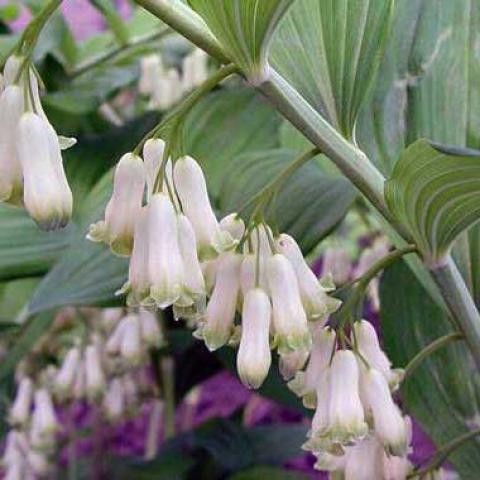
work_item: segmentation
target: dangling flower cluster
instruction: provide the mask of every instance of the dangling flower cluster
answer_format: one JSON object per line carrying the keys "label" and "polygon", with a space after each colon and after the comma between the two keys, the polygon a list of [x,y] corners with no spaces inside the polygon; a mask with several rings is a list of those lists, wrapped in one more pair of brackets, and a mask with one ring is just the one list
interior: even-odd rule
{"label": "dangling flower cluster", "polygon": [[165,69],[161,56],[157,54],[150,55],[144,58],[141,63],[141,75],[139,85],[139,89],[140,93],[149,97],[149,107],[153,109],[167,110],[181,99],[186,94],[205,81],[207,77],[207,55],[200,49],[196,48],[183,59],[181,76],[176,68]]}
{"label": "dangling flower cluster", "polygon": [[42,229],[51,230],[64,227],[69,222],[72,212],[72,194],[64,171],[61,150],[74,144],[75,140],[59,137],[45,115],[40,99],[37,73],[27,58],[15,55],[8,58],[4,71],[4,79],[5,87],[0,97],[0,200],[19,205],[23,204],[30,215]]}
{"label": "dangling flower cluster", "polygon": [[[305,406],[309,408],[316,408],[308,440],[304,446],[305,450],[312,451],[318,458],[318,468],[344,472],[347,479],[388,478],[405,478],[405,476],[393,476],[386,473],[403,466],[407,469],[410,438],[409,420],[404,418],[392,398],[392,392],[396,390],[403,375],[403,371],[392,369],[387,357],[380,347],[377,335],[372,325],[365,320],[353,324],[350,340],[340,337],[342,347],[337,349],[337,335],[331,327],[319,328],[315,331],[312,352],[305,371],[299,372],[289,384],[290,388],[302,398]],[[380,469],[384,473],[372,476],[373,469]],[[352,349],[344,348],[345,343],[352,345]],[[360,462],[360,456],[370,454]],[[366,475],[360,476],[363,467]]]}

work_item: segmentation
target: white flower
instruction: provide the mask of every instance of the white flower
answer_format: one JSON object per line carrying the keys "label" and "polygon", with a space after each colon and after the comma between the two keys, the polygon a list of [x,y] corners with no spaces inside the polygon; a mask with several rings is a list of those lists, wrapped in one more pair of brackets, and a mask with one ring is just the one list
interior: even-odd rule
{"label": "white flower", "polygon": [[356,445],[348,449],[346,456],[346,462],[344,474],[346,480],[365,480],[384,479],[383,459],[384,455],[382,447],[374,438],[368,437]]}
{"label": "white flower", "polygon": [[159,193],[152,196],[148,209],[148,272],[150,283],[150,296],[159,308],[165,308],[172,305],[179,299],[183,289],[184,271],[183,261],[180,252],[178,237],[178,225],[176,213],[170,199],[164,193]]}
{"label": "white flower", "polygon": [[188,307],[193,305],[194,307],[203,308],[206,297],[206,289],[202,271],[197,253],[196,244],[196,238],[194,230],[190,221],[184,214],[178,215],[178,231],[180,251],[181,256],[184,266],[185,273],[181,301],[177,302],[179,306]]}
{"label": "white flower", "polygon": [[9,412],[9,421],[13,426],[20,427],[25,426],[29,419],[33,396],[33,384],[30,378],[24,377],[19,384],[15,400]]}
{"label": "white flower", "polygon": [[381,442],[388,453],[395,456],[403,456],[407,452],[408,444],[408,433],[405,426],[405,422],[398,407],[394,403],[386,380],[382,373],[373,368],[362,372],[362,389],[366,410],[373,418],[374,431],[376,436]]}
{"label": "white flower", "polygon": [[18,462],[8,467],[4,477],[3,476],[4,480],[25,480],[25,477],[26,478],[24,474],[26,467],[25,463],[21,462]]}
{"label": "white flower", "polygon": [[[165,142],[160,139],[150,139],[145,142],[143,149],[143,156],[146,174],[147,192],[147,199],[149,200],[153,194],[154,185],[162,162],[165,149]],[[170,163],[170,170],[171,168],[171,161]]]}
{"label": "white flower", "polygon": [[157,318],[155,313],[146,309],[141,308],[138,315],[139,320],[140,324],[141,338],[144,343],[149,347],[160,347],[163,341],[162,335]]}
{"label": "white flower", "polygon": [[132,153],[127,153],[120,159],[115,170],[112,195],[106,207],[104,220],[91,225],[87,237],[93,241],[102,241],[108,244],[113,252],[121,256],[129,256],[132,250],[133,245],[135,224],[141,210],[146,178],[144,164],[140,157]]}
{"label": "white flower", "polygon": [[52,443],[54,434],[60,429],[56,416],[50,394],[46,389],[40,389],[35,392],[34,412],[33,410],[31,435],[32,437],[32,445],[40,449],[51,444]]}
{"label": "white flower", "polygon": [[309,350],[311,343],[311,336],[308,328],[307,319],[301,300],[297,281],[294,270],[287,258],[280,254],[275,254],[267,260],[266,274],[273,307],[273,323],[275,336],[275,340],[278,344],[278,350],[281,355],[296,350]]}
{"label": "white flower", "polygon": [[298,283],[303,304],[308,318],[314,320],[322,320],[325,324],[329,314],[337,310],[341,302],[328,296],[316,277],[305,261],[301,251],[295,240],[290,236],[282,233],[276,243],[279,252],[286,256],[294,268]]}
{"label": "white flower", "polygon": [[214,234],[213,245],[216,251],[220,253],[226,251],[234,249],[239,243],[245,232],[245,225],[242,219],[235,213],[228,215],[221,220],[219,224],[219,230]]}
{"label": "white flower", "polygon": [[298,372],[295,378],[288,385],[290,389],[294,391],[297,395],[301,396],[305,407],[310,408],[315,408],[316,404],[316,392],[319,380],[322,373],[329,366],[329,362],[332,355],[336,337],[335,331],[328,327],[322,328],[316,328],[313,337],[313,345],[307,367],[304,372]]}
{"label": "white flower", "polygon": [[80,352],[78,348],[73,348],[68,351],[63,360],[62,365],[56,376],[55,381],[55,388],[58,394],[62,397],[69,395],[75,379],[76,374],[80,361]]}
{"label": "white flower", "polygon": [[205,323],[202,330],[202,334],[206,344],[210,350],[215,350],[226,344],[231,337],[233,329],[239,288],[241,256],[230,252],[226,252],[221,255],[219,259],[215,286],[211,297],[208,303],[205,315]]}
{"label": "white flower", "polygon": [[42,477],[46,475],[52,470],[52,466],[47,457],[43,454],[39,452],[34,450],[30,450],[27,455],[27,460],[28,464],[35,474]]}
{"label": "white flower", "polygon": [[106,342],[105,347],[106,352],[111,355],[116,355],[120,353],[121,346],[125,328],[126,323],[122,319],[116,326],[112,333],[110,335]]}
{"label": "white flower", "polygon": [[140,93],[147,95],[152,94],[159,77],[160,77],[164,74],[164,70],[161,56],[157,54],[152,54],[145,57],[141,59],[140,65],[141,69],[139,85],[139,89]]}
{"label": "white flower", "polygon": [[176,103],[182,97],[182,91],[180,77],[178,71],[172,67],[159,77],[155,83],[150,101],[150,108],[157,108],[161,110],[166,110]]}
{"label": "white flower", "polygon": [[74,381],[72,390],[73,398],[77,399],[77,400],[85,398],[86,388],[86,372],[85,363],[83,359],[78,365],[77,370]]}
{"label": "white flower", "polygon": [[86,393],[89,399],[95,400],[103,394],[106,384],[106,382],[101,360],[99,351],[97,347],[93,345],[88,345],[85,350],[85,367]]}
{"label": "white flower", "polygon": [[334,247],[336,248],[328,248],[323,255],[323,265],[322,272],[324,276],[330,276],[335,284],[342,285],[349,280],[351,272],[351,263],[346,249]]}
{"label": "white flower", "polygon": [[16,138],[17,126],[23,112],[24,106],[22,89],[14,85],[9,85],[2,93],[0,97],[0,201],[10,201],[17,204],[21,198],[23,191],[23,177],[21,165],[17,156],[16,145]]}
{"label": "white flower", "polygon": [[378,337],[372,324],[364,320],[355,323],[353,327],[354,331],[353,339],[352,340],[357,342],[357,346],[361,355],[366,359],[370,366],[381,372],[383,374],[392,390],[396,389],[403,376],[403,371],[399,369],[392,370],[390,361],[380,347]]}
{"label": "white flower", "polygon": [[201,266],[202,274],[204,278],[206,291],[208,295],[210,295],[215,285],[217,269],[218,267],[218,258],[213,258],[215,259],[205,260],[201,262]]}
{"label": "white flower", "polygon": [[262,384],[268,374],[271,363],[271,355],[269,341],[269,334],[271,315],[271,305],[267,294],[262,290],[257,288],[249,291],[246,295],[243,303],[242,320],[242,330],[240,344],[237,356],[237,368],[240,379],[247,387],[257,389]]}
{"label": "white flower", "polygon": [[107,418],[111,421],[116,421],[121,418],[124,413],[125,409],[125,398],[123,386],[121,381],[118,377],[112,380],[109,386],[103,401],[103,409],[105,413]]}
{"label": "white flower", "polygon": [[291,352],[285,353],[280,355],[279,362],[279,370],[282,377],[286,382],[291,379],[304,367],[310,353],[306,350],[297,350]]}
{"label": "white flower", "polygon": [[208,77],[207,64],[207,54],[202,50],[197,48],[184,58],[182,68],[183,75],[182,78],[182,88],[184,92],[188,92],[205,81]]}
{"label": "white flower", "polygon": [[219,230],[219,226],[209,200],[206,182],[203,172],[199,164],[192,157],[186,156],[179,159],[175,162],[173,172],[175,185],[182,207],[183,211],[190,221],[196,234],[197,246],[200,258],[213,254],[212,253],[215,236]]}
{"label": "white flower", "polygon": [[72,212],[72,194],[65,175],[58,138],[52,127],[43,117],[31,112],[27,112],[22,115],[18,124],[17,154],[22,166],[24,182],[24,203],[28,212],[41,228],[48,230],[64,227],[70,219]]}
{"label": "white flower", "polygon": [[141,332],[139,319],[134,315],[129,315],[122,320],[123,325],[124,324],[121,338],[120,349],[120,355],[132,365],[138,365],[143,357],[143,351],[141,341]]}

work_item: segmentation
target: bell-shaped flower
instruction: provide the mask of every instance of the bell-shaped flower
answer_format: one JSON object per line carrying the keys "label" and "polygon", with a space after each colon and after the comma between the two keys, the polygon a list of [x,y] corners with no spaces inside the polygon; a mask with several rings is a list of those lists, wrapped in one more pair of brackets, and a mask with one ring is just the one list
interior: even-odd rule
{"label": "bell-shaped flower", "polygon": [[86,391],[87,397],[91,400],[97,400],[103,393],[106,386],[106,382],[105,375],[103,370],[101,358],[98,347],[94,345],[88,345],[85,350],[85,369]]}
{"label": "bell-shaped flower", "polygon": [[359,368],[354,353],[348,350],[340,350],[335,353],[333,358],[330,370],[330,376],[328,426],[326,433],[330,440],[335,444],[345,445],[363,438],[368,432],[368,427],[365,421],[365,416],[359,393]]}
{"label": "bell-shaped flower", "polygon": [[370,368],[362,373],[362,389],[367,413],[373,417],[374,432],[388,453],[395,456],[402,456],[406,454],[408,447],[408,434],[403,417],[393,400],[386,380],[382,373],[373,368]]}
{"label": "bell-shaped flower", "polygon": [[346,249],[338,247],[330,247],[332,248],[327,248],[323,256],[323,263],[322,274],[325,276],[330,276],[336,285],[342,285],[348,281],[352,272],[352,266]]}
{"label": "bell-shaped flower", "polygon": [[326,322],[329,314],[337,310],[341,303],[339,300],[329,297],[311,269],[309,268],[297,243],[292,237],[286,234],[281,234],[276,243],[279,252],[283,254],[289,260],[293,267],[297,278],[303,305],[309,319]]}
{"label": "bell-shaped flower", "polygon": [[279,370],[282,377],[285,381],[289,381],[301,370],[302,370],[309,356],[309,352],[302,350],[297,350],[291,352],[285,353],[280,355],[279,362]]}
{"label": "bell-shaped flower", "polygon": [[212,255],[214,248],[213,246],[215,237],[219,230],[219,225],[216,218],[209,200],[206,182],[203,172],[199,164],[192,157],[186,156],[177,160],[174,165],[173,173],[175,185],[182,207],[183,211],[192,224],[196,236],[198,253],[201,259]]}
{"label": "bell-shaped flower", "polygon": [[104,397],[102,406],[106,416],[108,420],[114,422],[119,420],[123,415],[125,411],[125,398],[124,391],[121,379],[115,377],[110,384]]}
{"label": "bell-shaped flower", "polygon": [[113,331],[108,338],[105,344],[105,350],[108,354],[112,355],[116,355],[120,353],[123,338],[126,324],[123,318],[116,326]]}
{"label": "bell-shaped flower", "polygon": [[152,347],[159,348],[163,342],[163,338],[156,315],[151,311],[141,307],[138,316],[140,324],[141,339],[148,347]]}
{"label": "bell-shaped flower", "polygon": [[33,397],[33,384],[31,378],[25,377],[20,381],[15,399],[9,413],[9,421],[12,426],[17,427],[24,427],[27,423],[30,417],[30,413]]}
{"label": "bell-shaped flower", "polygon": [[91,225],[87,237],[93,241],[107,243],[115,254],[122,256],[130,256],[133,245],[135,224],[141,210],[145,184],[145,169],[144,164],[140,157],[132,153],[127,153],[120,159],[115,170],[112,195],[106,207],[104,220]]}
{"label": "bell-shaped flower", "polygon": [[336,336],[334,330],[329,327],[321,328],[317,327],[313,335],[313,343],[308,364],[304,372],[298,372],[293,380],[288,384],[289,388],[302,398],[305,408],[315,408],[316,404],[316,391],[321,374],[328,368],[335,344]]}
{"label": "bell-shaped flower", "polygon": [[364,480],[383,479],[385,478],[383,474],[384,470],[383,461],[384,453],[382,447],[376,439],[371,437],[367,437],[356,445],[348,449],[344,473],[345,480]]}
{"label": "bell-shaped flower", "polygon": [[148,209],[148,272],[150,283],[150,296],[159,308],[166,308],[177,302],[183,292],[184,272],[184,267],[179,245],[177,216],[169,197],[161,192],[152,196]]}
{"label": "bell-shaped flower", "polygon": [[4,81],[6,86],[15,84],[21,67],[22,67],[24,60],[25,62],[25,57],[18,55],[10,55],[7,59],[5,63],[3,74],[4,74]]}
{"label": "bell-shaped flower", "polygon": [[135,315],[130,315],[121,320],[124,324],[121,340],[120,351],[121,356],[132,365],[138,365],[142,359],[144,352],[142,348],[140,324],[138,317]]}
{"label": "bell-shaped flower", "polygon": [[[406,456],[401,457],[391,456],[384,454],[383,457],[383,480],[406,480],[413,471],[413,466]],[[436,477],[434,473],[429,480],[447,480],[447,478],[443,476],[437,476]],[[459,478],[457,477],[452,477],[452,480]],[[416,480],[414,476],[412,480]]]}
{"label": "bell-shaped flower", "polygon": [[355,323],[353,327],[354,333],[352,341],[356,342],[359,352],[367,361],[369,365],[382,373],[386,379],[391,389],[395,390],[398,386],[403,376],[403,369],[391,369],[391,363],[386,355],[381,348],[379,342],[377,334],[372,324],[364,320]]}
{"label": "bell-shaped flower", "polygon": [[153,54],[143,57],[140,63],[140,72],[139,89],[140,93],[145,95],[149,95],[153,93],[158,78],[164,74],[164,70],[161,56],[157,54]]}
{"label": "bell-shaped flower", "polygon": [[149,257],[149,234],[148,207],[143,207],[139,213],[136,221],[134,233],[134,243],[129,265],[129,271],[128,280],[124,285],[117,293],[118,295],[123,294],[127,294],[127,305],[137,305],[143,302],[150,292],[150,284],[148,267]]}
{"label": "bell-shaped flower", "polygon": [[231,252],[225,252],[220,257],[218,261],[218,267],[215,286],[207,306],[205,314],[204,324],[201,332],[207,346],[211,351],[215,350],[226,344],[232,335],[238,296],[240,287],[240,274],[241,256]]}
{"label": "bell-shaped flower", "polygon": [[55,388],[55,391],[61,398],[68,397],[71,392],[71,389],[73,385],[81,357],[80,350],[75,347],[68,351],[56,376],[54,384]]}
{"label": "bell-shaped flower", "polygon": [[206,290],[205,283],[196,248],[196,236],[192,225],[190,221],[184,214],[178,215],[178,232],[180,252],[184,267],[185,274],[184,278],[182,295],[176,305],[177,307],[192,308],[192,314],[199,313],[203,313],[206,297]]}
{"label": "bell-shaped flower", "polygon": [[302,350],[309,351],[311,344],[311,335],[309,331],[306,315],[302,304],[296,276],[293,267],[285,256],[281,254],[275,254],[267,260],[266,274],[273,307],[273,317],[274,337],[275,341],[278,346],[278,350],[281,355],[297,350]]}
{"label": "bell-shaped flower", "polygon": [[183,61],[182,68],[183,75],[182,78],[182,88],[184,92],[189,92],[202,83],[208,78],[207,63],[207,54],[202,50],[197,48],[186,56]]}
{"label": "bell-shaped flower", "polygon": [[255,389],[260,387],[268,374],[271,363],[271,356],[269,340],[269,335],[271,315],[271,306],[269,296],[262,290],[257,288],[249,291],[246,295],[243,303],[242,318],[242,330],[240,344],[237,356],[237,368],[240,379],[247,387]]}
{"label": "bell-shaped flower", "polygon": [[40,448],[51,445],[54,435],[60,428],[58,423],[50,394],[46,389],[40,389],[35,392],[34,409],[32,419],[31,439],[33,447]]}
{"label": "bell-shaped flower", "polygon": [[178,71],[174,68],[171,68],[164,72],[155,82],[149,106],[152,108],[157,108],[161,110],[166,110],[173,106],[177,102],[178,102],[182,95],[182,90],[180,78]]}
{"label": "bell-shaped flower", "polygon": [[20,203],[23,191],[23,175],[20,160],[18,159],[16,147],[16,136],[18,123],[22,115],[24,108],[23,91],[19,86],[11,85],[4,90],[0,96],[0,201],[9,201],[13,203]]}
{"label": "bell-shaped flower", "polygon": [[[156,179],[162,162],[165,149],[165,142],[161,139],[152,138],[146,141],[143,148],[143,156],[146,174],[147,192],[147,199],[149,200],[153,194]],[[170,169],[171,168],[171,161],[170,164]]]}
{"label": "bell-shaped flower", "polygon": [[65,175],[58,138],[50,124],[43,117],[31,112],[27,112],[22,115],[18,124],[17,156],[22,166],[24,182],[24,203],[27,210],[40,227],[46,230],[61,228],[67,225],[71,217],[73,200],[71,191]]}
{"label": "bell-shaped flower", "polygon": [[234,249],[240,242],[245,232],[245,225],[242,219],[236,213],[232,213],[222,219],[219,224],[219,228],[214,236],[213,245],[216,251],[220,253],[226,251]]}

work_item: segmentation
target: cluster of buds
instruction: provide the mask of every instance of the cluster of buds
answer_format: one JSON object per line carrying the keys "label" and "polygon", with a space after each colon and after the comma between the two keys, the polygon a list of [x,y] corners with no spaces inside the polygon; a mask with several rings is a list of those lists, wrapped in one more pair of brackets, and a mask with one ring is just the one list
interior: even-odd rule
{"label": "cluster of buds", "polygon": [[33,478],[47,474],[52,469],[52,457],[55,451],[56,437],[61,428],[58,422],[51,395],[44,385],[38,386],[28,377],[23,377],[19,383],[15,400],[10,410],[9,419],[12,429],[8,434],[6,446],[2,461],[5,471],[5,479],[14,479]]}
{"label": "cluster of buds", "polygon": [[[267,375],[271,361],[271,348],[278,348],[283,376],[290,377],[304,365],[310,350],[312,325],[324,325],[329,315],[338,308],[340,302],[328,296],[327,292],[307,265],[295,240],[286,234],[276,237],[265,223],[252,224],[248,229],[235,213],[218,221],[211,206],[202,169],[195,160],[187,156],[177,159],[173,164],[165,155],[165,143],[159,139],[150,139],[144,144],[143,159],[130,152],[123,156],[116,169],[112,196],[107,206],[104,220],[90,226],[89,239],[108,243],[115,254],[131,254],[128,281],[120,292],[127,294],[127,304],[164,308],[172,306],[176,317],[190,320],[196,327],[195,335],[203,339],[211,351],[227,344],[240,343],[238,355],[238,371],[243,382],[251,388],[259,387]],[[114,335],[110,340],[118,351],[121,342]],[[129,343],[134,343],[137,333],[129,335]]]}
{"label": "cluster of buds", "polygon": [[[390,361],[380,347],[377,335],[372,325],[365,320],[353,324],[350,340],[340,337],[341,349],[337,346],[338,336],[331,327],[319,328],[315,331],[312,352],[305,371],[299,372],[289,384],[290,388],[302,398],[305,406],[316,409],[308,439],[303,448],[314,453],[318,459],[317,467],[324,470],[343,471],[347,479],[387,478],[404,479],[405,475],[399,473],[395,476],[391,472],[404,470],[408,472],[410,468],[407,457],[411,436],[411,430],[408,418],[404,418],[392,397],[392,393],[397,389],[403,375],[401,370],[392,369]],[[382,469],[382,474],[372,474],[373,469]],[[346,342],[352,349],[344,348]],[[366,476],[359,476],[363,470]]]}
{"label": "cluster of buds", "polygon": [[141,63],[141,75],[139,85],[139,89],[140,93],[149,97],[149,105],[151,109],[167,110],[181,99],[186,94],[205,81],[208,75],[207,68],[207,55],[201,50],[196,48],[183,59],[181,76],[176,68],[172,68],[166,69],[163,64],[162,57],[157,54],[150,55],[144,58]]}
{"label": "cluster of buds", "polygon": [[0,200],[19,205],[23,204],[30,215],[42,229],[50,230],[64,227],[70,220],[72,212],[72,194],[64,170],[61,152],[62,148],[67,148],[73,144],[73,140],[59,137],[45,115],[40,99],[37,73],[27,58],[20,56],[10,56],[6,62],[4,72],[4,88],[0,96]]}

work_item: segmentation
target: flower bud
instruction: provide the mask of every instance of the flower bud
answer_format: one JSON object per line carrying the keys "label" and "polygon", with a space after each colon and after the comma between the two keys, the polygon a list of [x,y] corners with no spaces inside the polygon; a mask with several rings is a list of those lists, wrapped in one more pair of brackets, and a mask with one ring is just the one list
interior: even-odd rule
{"label": "flower bud", "polygon": [[294,379],[288,385],[291,390],[301,397],[306,408],[315,408],[316,402],[316,391],[319,380],[322,373],[328,366],[333,350],[336,336],[334,331],[330,327],[324,328],[317,328],[313,337],[313,346],[307,367],[304,372],[299,372]]}
{"label": "flower bud", "polygon": [[106,382],[98,347],[90,345],[85,348],[85,367],[86,393],[88,398],[92,400],[98,399],[103,393],[105,388]]}
{"label": "flower bud", "polygon": [[273,324],[275,332],[275,341],[278,342],[278,350],[281,355],[295,350],[309,350],[311,343],[311,336],[308,327],[306,315],[302,305],[297,281],[294,270],[287,258],[280,254],[276,254],[268,259],[266,273],[273,306]]}
{"label": "flower bud", "polygon": [[167,195],[161,193],[153,195],[148,208],[148,249],[149,253],[148,260],[148,271],[150,282],[150,295],[160,309],[166,308],[174,303],[179,299],[183,289],[184,269],[178,239],[178,223],[174,208]]}
{"label": "flower bud", "polygon": [[213,245],[216,251],[220,253],[226,251],[234,249],[239,243],[245,232],[245,225],[242,219],[236,213],[232,213],[221,220],[219,224],[219,228],[214,236]]}
{"label": "flower bud", "polygon": [[9,415],[9,422],[15,427],[24,427],[29,419],[33,396],[33,384],[30,378],[24,377],[19,384],[15,400],[11,408]]}
{"label": "flower bud", "polygon": [[208,197],[207,186],[203,172],[199,164],[192,157],[186,156],[176,161],[174,168],[174,182],[185,214],[191,222],[196,235],[197,247],[201,258],[210,253],[213,248],[214,238],[219,229],[219,226]]}
{"label": "flower bud", "polygon": [[381,372],[384,376],[392,390],[396,389],[403,375],[403,371],[399,369],[395,370],[391,370],[391,364],[388,358],[381,348],[379,342],[377,334],[372,324],[364,320],[354,323],[354,336],[353,340],[357,342],[357,346],[361,355],[366,359],[370,366]]}
{"label": "flower bud", "polygon": [[104,242],[110,245],[112,252],[121,256],[130,256],[133,245],[135,224],[141,210],[145,184],[145,168],[142,159],[133,153],[126,153],[120,160],[115,170],[112,195],[106,207],[104,220],[91,225],[87,236],[91,241]]}
{"label": "flower bud", "polygon": [[13,85],[16,81],[21,67],[25,60],[25,57],[17,55],[10,55],[7,59],[5,63],[4,70],[4,80],[6,85]]}
{"label": "flower bud", "polygon": [[24,182],[24,203],[27,210],[40,227],[46,230],[61,228],[67,225],[72,213],[72,194],[65,175],[58,138],[50,124],[42,117],[32,112],[28,112],[23,114],[19,121],[18,128],[17,154],[22,166]]}
{"label": "flower bud", "polygon": [[55,388],[62,397],[68,396],[71,390],[75,377],[80,360],[80,352],[78,348],[71,348],[67,353],[62,363],[62,365],[56,376],[55,381]]}
{"label": "flower bud", "polygon": [[142,308],[139,312],[139,316],[141,335],[143,342],[150,347],[154,347],[158,348],[162,345],[163,340],[158,321],[156,316],[154,312]]}
{"label": "flower bud", "polygon": [[348,253],[344,248],[328,248],[323,255],[323,262],[322,275],[326,276],[330,275],[333,281],[337,285],[342,285],[349,280],[352,268]]}
{"label": "flower bud", "polygon": [[140,320],[134,315],[129,315],[122,321],[124,324],[124,328],[120,348],[121,356],[126,360],[133,365],[138,365],[142,359],[143,353],[141,342]]}
{"label": "flower bud", "polygon": [[106,415],[107,419],[113,422],[119,420],[123,416],[125,409],[125,401],[124,392],[121,380],[118,377],[112,380],[109,386],[103,401],[103,409]]}
{"label": "flower bud", "polygon": [[329,314],[337,310],[341,302],[328,296],[316,277],[305,261],[298,245],[292,237],[286,234],[282,234],[276,243],[280,253],[282,253],[289,260],[295,271],[303,304],[308,318],[314,320],[322,320],[323,325],[326,321]]}
{"label": "flower bud", "polygon": [[[145,166],[147,187],[147,199],[150,199],[153,194],[154,185],[162,162],[165,148],[165,142],[160,139],[150,139],[145,142],[143,149],[143,157]],[[170,164],[170,169],[171,168],[171,161]]]}
{"label": "flower bud", "polygon": [[258,288],[249,291],[246,295],[243,303],[242,320],[242,330],[240,344],[237,356],[237,368],[240,379],[248,388],[259,388],[267,376],[271,363],[271,355],[269,341],[269,334],[271,315],[271,306],[269,298],[265,292]]}
{"label": "flower bud", "polygon": [[343,445],[362,438],[368,433],[368,427],[365,421],[363,406],[360,400],[359,391],[359,370],[355,356],[353,352],[346,350],[340,350],[335,353],[333,358],[330,370],[329,411],[328,435],[333,442]]}
{"label": "flower bud", "polygon": [[17,204],[21,198],[23,191],[23,175],[20,160],[18,159],[16,147],[16,138],[17,126],[23,112],[24,106],[23,93],[21,88],[15,85],[9,85],[2,93],[0,97],[0,201],[10,201]]}
{"label": "flower bud", "polygon": [[406,454],[408,446],[408,433],[405,426],[405,422],[401,415],[400,411],[393,401],[388,385],[382,373],[372,367],[362,374],[362,389],[367,404],[366,407],[369,413],[373,416],[373,420],[375,435],[382,443],[386,451],[390,454],[396,456],[402,456]]}
{"label": "flower bud", "polygon": [[32,418],[32,445],[37,448],[42,448],[52,443],[53,437],[60,427],[57,421],[55,412],[50,394],[46,389],[40,389],[35,392],[35,406]]}
{"label": "flower bud", "polygon": [[219,258],[218,267],[215,286],[211,297],[208,303],[205,316],[205,324],[202,331],[203,337],[208,348],[212,351],[217,349],[226,344],[231,337],[233,329],[238,295],[239,291],[239,278],[240,272],[241,256],[230,252],[225,252]]}

